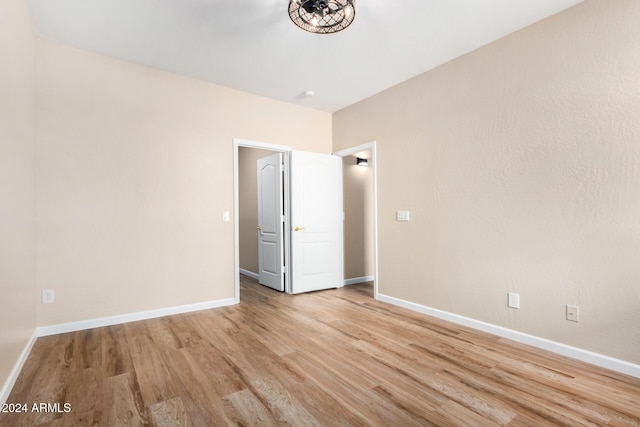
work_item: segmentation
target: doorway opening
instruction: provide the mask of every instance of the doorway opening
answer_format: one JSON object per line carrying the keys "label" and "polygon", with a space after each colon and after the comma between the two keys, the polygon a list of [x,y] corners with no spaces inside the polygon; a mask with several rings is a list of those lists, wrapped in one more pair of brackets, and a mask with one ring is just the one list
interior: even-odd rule
{"label": "doorway opening", "polygon": [[[257,185],[256,181],[257,159],[276,153],[282,153],[286,165],[292,148],[291,147],[239,139],[234,139],[234,287],[234,299],[237,304],[240,300],[240,272],[247,276],[258,280],[258,240],[257,219],[253,218],[253,213],[257,212]],[[288,176],[285,172],[284,198],[284,211],[288,211]],[[249,171],[245,184],[251,184],[243,189],[240,186],[241,182],[240,177],[241,167]],[[289,237],[289,218],[285,213],[284,225],[283,230],[285,243]],[[291,291],[289,274],[284,274],[284,284],[285,292]],[[241,196],[243,196],[243,215],[253,209],[252,216],[240,218],[240,212]],[[243,255],[249,255],[242,258],[251,260],[241,267],[240,263],[241,246]],[[284,245],[284,258],[288,263],[289,257],[289,245]],[[241,160],[241,150],[243,155]]]}
{"label": "doorway opening", "polygon": [[[252,250],[257,252],[258,244],[246,243],[252,239],[256,239],[257,234],[255,222],[248,224],[245,219],[241,219],[240,201],[243,196],[239,173],[242,160],[253,164],[253,171],[257,170],[255,160],[262,156],[267,156],[274,153],[282,153],[286,165],[290,165],[292,147],[239,139],[234,139],[234,276],[234,299],[237,304],[240,300],[240,273],[255,278],[256,266],[247,268],[240,265],[241,245],[243,251]],[[369,206],[373,212],[373,232],[372,241],[366,243],[372,246],[373,258],[374,297],[378,299],[377,272],[377,230],[375,155],[375,141],[350,149],[341,151],[333,154],[338,157],[346,157],[362,151],[369,150],[370,156],[369,162],[373,183],[373,196]],[[285,174],[285,203],[287,203],[284,228],[285,233],[284,257],[287,263],[291,258],[291,250],[289,245],[292,231],[289,223],[290,219],[288,213],[289,193],[291,184],[288,180],[288,174]],[[285,289],[286,293],[292,293],[291,278],[285,272]],[[339,288],[345,284],[344,275],[344,269],[341,265],[340,272]],[[246,153],[251,153],[247,159],[241,159],[241,150],[244,158]],[[340,250],[341,254],[340,259],[344,261],[344,253],[341,246]],[[348,280],[347,284],[357,282]],[[242,233],[240,230],[244,220]]]}
{"label": "doorway opening", "polygon": [[[373,281],[373,297],[378,300],[377,215],[377,184],[376,161],[376,141],[332,153],[343,158],[343,191],[345,216],[344,221],[344,284],[349,285]],[[363,163],[362,159],[366,160],[366,167]]]}

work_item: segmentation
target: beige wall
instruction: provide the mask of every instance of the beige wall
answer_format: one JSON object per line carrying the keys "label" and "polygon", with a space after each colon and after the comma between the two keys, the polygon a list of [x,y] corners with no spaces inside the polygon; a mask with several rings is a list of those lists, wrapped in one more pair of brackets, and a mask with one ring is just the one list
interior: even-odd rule
{"label": "beige wall", "polygon": [[239,152],[238,166],[239,170],[239,264],[241,268],[257,274],[259,273],[258,242],[257,226],[258,222],[257,191],[257,160],[270,155],[275,152],[244,147],[240,147]]}
{"label": "beige wall", "polygon": [[26,1],[0,0],[0,296],[0,388],[8,376],[22,351],[35,330],[36,320],[35,246],[35,108],[36,40]]}
{"label": "beige wall", "polygon": [[[66,47],[50,41],[38,40],[38,75],[36,100],[36,39],[25,2],[0,0],[0,291],[0,379],[7,376],[37,324],[46,325],[231,297],[233,293],[233,224],[221,222],[221,211],[232,210],[232,137],[292,146],[301,150],[328,152],[378,140],[380,291],[385,294],[639,363],[640,283],[640,123],[640,28],[640,3],[634,0],[589,1],[334,114],[333,147],[329,114],[282,103]],[[578,324],[564,321],[564,304],[579,304],[582,318]],[[56,304],[37,305],[41,289],[56,289]],[[520,292],[522,309],[506,309],[506,292]],[[411,209],[411,223],[395,223],[396,209]],[[36,242],[34,214],[39,228]]]}
{"label": "beige wall", "polygon": [[[379,289],[381,293],[633,362],[640,363],[640,82],[640,3],[636,0],[588,1],[334,114],[334,151],[372,140],[377,140],[379,215]],[[580,323],[565,321],[565,304],[580,306]],[[507,291],[520,293],[521,310],[507,309]],[[410,223],[394,222],[394,212],[399,209],[411,210]]]}
{"label": "beige wall", "polygon": [[[344,279],[360,278],[366,276],[373,276],[374,272],[373,253],[373,175],[371,167],[356,166],[356,156],[345,156],[343,160],[343,188],[345,220],[344,225]],[[361,153],[362,157],[371,158],[370,152]]]}
{"label": "beige wall", "polygon": [[39,45],[37,197],[38,245],[37,289],[51,288],[56,290],[56,304],[38,306],[38,325],[48,325],[233,297],[233,223],[222,221],[222,211],[233,211],[233,137],[291,146],[308,151],[331,152],[331,115],[252,95],[66,47],[44,39]]}

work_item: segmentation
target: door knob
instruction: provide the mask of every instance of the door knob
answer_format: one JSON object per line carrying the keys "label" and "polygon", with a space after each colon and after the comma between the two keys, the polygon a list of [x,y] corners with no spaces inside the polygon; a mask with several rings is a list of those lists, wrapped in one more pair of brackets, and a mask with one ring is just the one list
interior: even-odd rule
{"label": "door knob", "polygon": [[262,230],[262,227],[261,226],[257,226],[257,230]]}
{"label": "door knob", "polygon": [[296,226],[294,229],[295,232],[300,231],[305,229],[304,227],[300,227]]}

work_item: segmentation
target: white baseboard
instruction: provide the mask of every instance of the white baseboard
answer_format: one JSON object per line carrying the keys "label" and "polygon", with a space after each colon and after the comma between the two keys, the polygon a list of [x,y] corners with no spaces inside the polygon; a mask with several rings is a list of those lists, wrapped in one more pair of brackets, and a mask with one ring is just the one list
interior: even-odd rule
{"label": "white baseboard", "polygon": [[347,279],[344,280],[343,284],[346,285],[358,284],[360,283],[369,282],[374,280],[374,276],[372,275],[370,276],[366,276],[358,277]]}
{"label": "white baseboard", "polygon": [[[343,285],[349,285],[367,282],[375,280],[372,274],[371,276],[365,276],[346,279],[343,281]],[[259,281],[259,275],[251,271],[239,268],[239,273]]]}
{"label": "white baseboard", "polygon": [[245,269],[239,268],[239,273],[249,277],[255,280],[259,280],[259,276],[258,274]]}
{"label": "white baseboard", "polygon": [[10,373],[0,390],[0,406],[4,404],[8,398],[29,354],[38,336],[38,331],[36,328],[24,348]]}
{"label": "white baseboard", "polygon": [[228,298],[226,299],[216,300],[205,302],[164,308],[134,313],[113,316],[87,320],[40,327],[38,329],[38,336],[46,336],[82,330],[119,324],[148,319],[203,310],[222,307],[232,305],[236,303],[235,298]]}
{"label": "white baseboard", "polygon": [[634,377],[640,378],[640,365],[593,352],[517,331],[466,317],[381,294],[378,294],[376,299],[414,311],[492,334],[568,357],[572,358]]}

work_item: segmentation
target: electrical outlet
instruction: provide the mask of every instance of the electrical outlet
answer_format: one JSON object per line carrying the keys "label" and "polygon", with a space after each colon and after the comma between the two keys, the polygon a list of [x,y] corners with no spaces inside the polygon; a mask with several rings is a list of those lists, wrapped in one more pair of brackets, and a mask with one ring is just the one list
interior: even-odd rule
{"label": "electrical outlet", "polygon": [[579,306],[567,305],[566,308],[566,319],[570,321],[577,322],[579,321]]}
{"label": "electrical outlet", "polygon": [[55,291],[52,289],[44,289],[42,295],[42,302],[43,304],[47,304],[54,303],[55,301]]}
{"label": "electrical outlet", "polygon": [[520,298],[519,294],[510,292],[508,294],[508,307],[513,308],[519,309],[520,307]]}

